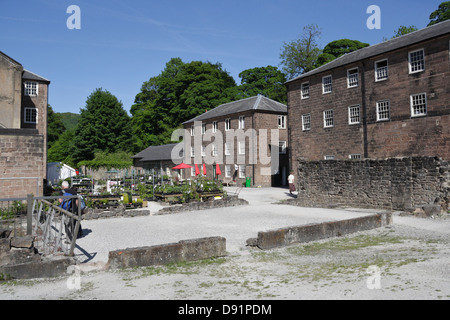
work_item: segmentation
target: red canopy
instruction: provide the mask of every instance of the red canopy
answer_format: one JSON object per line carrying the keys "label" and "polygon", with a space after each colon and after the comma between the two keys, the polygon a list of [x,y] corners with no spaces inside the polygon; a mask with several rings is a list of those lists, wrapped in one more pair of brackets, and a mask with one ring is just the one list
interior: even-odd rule
{"label": "red canopy", "polygon": [[203,174],[206,175],[206,166],[207,165],[203,164]]}
{"label": "red canopy", "polygon": [[200,171],[197,164],[195,164],[195,173],[197,177],[200,173]]}
{"label": "red canopy", "polygon": [[187,169],[192,168],[192,166],[182,163],[181,164],[174,167],[173,168],[174,170],[183,169]]}
{"label": "red canopy", "polygon": [[221,175],[222,174],[220,168],[219,164],[216,164],[216,175]]}

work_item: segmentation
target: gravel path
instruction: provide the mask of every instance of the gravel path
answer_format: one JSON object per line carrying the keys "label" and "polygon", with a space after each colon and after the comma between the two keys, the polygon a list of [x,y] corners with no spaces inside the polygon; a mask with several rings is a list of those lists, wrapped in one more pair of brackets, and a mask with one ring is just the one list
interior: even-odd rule
{"label": "gravel path", "polygon": [[[147,299],[182,300],[199,299],[203,300],[308,299],[450,299],[450,219],[424,219],[401,216],[395,212],[393,225],[387,227],[338,238],[273,250],[263,251],[245,246],[246,239],[257,236],[257,232],[276,228],[355,217],[374,213],[374,210],[333,210],[301,208],[273,203],[290,197],[284,189],[244,189],[240,196],[250,202],[247,206],[184,213],[173,215],[114,219],[83,222],[83,227],[90,232],[77,242],[79,259],[89,261],[82,266],[82,272],[54,279],[9,282],[0,285],[0,299]],[[227,240],[228,256],[220,259],[158,267],[152,267],[121,271],[101,271],[110,250],[175,242],[205,236],[224,236]]]}

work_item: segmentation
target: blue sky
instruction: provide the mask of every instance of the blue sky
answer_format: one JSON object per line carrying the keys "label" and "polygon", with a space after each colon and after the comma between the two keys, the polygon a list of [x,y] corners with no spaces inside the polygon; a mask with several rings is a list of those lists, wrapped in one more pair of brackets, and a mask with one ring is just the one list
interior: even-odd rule
{"label": "blue sky", "polygon": [[[171,58],[179,57],[185,62],[196,60],[218,62],[240,83],[239,73],[247,69],[271,65],[279,67],[280,61],[279,57],[283,43],[297,39],[306,25],[317,24],[322,30],[321,47],[334,40],[345,38],[359,40],[373,45],[393,36],[395,30],[401,25],[423,28],[428,24],[430,13],[437,9],[442,0],[351,0],[339,1],[317,0],[313,1],[295,0],[130,0],[0,0],[0,50],[22,64],[24,68],[51,80],[49,102],[55,111],[79,113],[80,108],[84,108],[87,97],[97,88],[108,90],[122,102],[125,110],[129,110],[143,82],[159,74]],[[381,8],[381,30],[369,30],[365,24],[370,15],[366,11],[371,4]],[[69,30],[65,23],[71,15],[66,12],[69,5],[77,5],[81,10],[81,30]]]}

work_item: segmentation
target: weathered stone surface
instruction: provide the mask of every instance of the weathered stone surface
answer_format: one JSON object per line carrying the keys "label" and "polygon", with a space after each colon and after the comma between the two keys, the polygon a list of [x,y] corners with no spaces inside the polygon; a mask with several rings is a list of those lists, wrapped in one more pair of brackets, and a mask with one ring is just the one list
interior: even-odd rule
{"label": "weathered stone surface", "polygon": [[11,234],[11,230],[9,229],[4,229],[0,228],[0,239],[5,238],[9,238],[10,234]]}
{"label": "weathered stone surface", "polygon": [[26,236],[24,237],[15,237],[11,239],[11,247],[16,248],[24,248],[29,249],[33,248],[34,244],[34,237],[32,236]]}
{"label": "weathered stone surface", "polygon": [[415,157],[413,158],[394,158],[383,160],[370,160],[352,161],[348,160],[332,161],[298,161],[298,193],[297,204],[301,206],[326,207],[353,207],[376,208],[410,211],[425,206],[433,206],[426,209],[438,210],[435,205],[439,206],[444,213],[449,209],[450,179],[450,162],[431,157]]}
{"label": "weathered stone surface", "polygon": [[214,257],[226,256],[226,242],[225,238],[219,237],[214,237],[210,238],[205,238],[182,241],[175,243],[154,246],[135,248],[130,248],[122,250],[110,251],[108,263],[110,269],[117,269],[167,264],[170,263],[185,261],[193,261],[206,259]]}
{"label": "weathered stone surface", "polygon": [[263,250],[286,246],[297,243],[305,243],[329,238],[342,236],[360,231],[375,229],[392,224],[392,213],[383,213],[375,215],[340,221],[327,222],[318,224],[313,224],[301,226],[297,226],[269,231],[263,232],[259,232],[256,241],[256,245]]}
{"label": "weathered stone surface", "polygon": [[229,207],[243,205],[248,205],[248,201],[239,198],[235,196],[229,196],[222,199],[203,202],[195,202],[165,207],[158,211],[157,215],[171,214],[188,211],[196,211],[217,208]]}
{"label": "weathered stone surface", "polygon": [[29,279],[48,278],[60,276],[66,274],[68,267],[76,263],[74,258],[67,257],[63,257],[59,259],[44,260],[44,261],[39,260],[21,264],[9,265],[0,267],[0,273],[6,276],[10,279]]}

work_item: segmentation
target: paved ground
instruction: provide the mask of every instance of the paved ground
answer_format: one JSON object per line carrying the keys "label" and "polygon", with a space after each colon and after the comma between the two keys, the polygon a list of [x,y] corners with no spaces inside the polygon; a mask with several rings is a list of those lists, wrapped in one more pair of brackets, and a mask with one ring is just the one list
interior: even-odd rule
{"label": "paved ground", "polygon": [[[250,205],[192,212],[187,212],[180,214],[147,216],[143,217],[95,220],[85,221],[82,225],[86,236],[78,240],[76,253],[80,258],[94,262],[107,262],[109,251],[177,242],[183,240],[217,236],[225,237],[227,241],[227,251],[231,253],[239,252],[245,248],[247,239],[256,237],[259,231],[265,231],[285,227],[347,219],[372,214],[377,211],[371,210],[360,210],[356,211],[307,208],[301,208],[290,205],[280,205],[280,200],[285,200],[290,198],[288,190],[280,188],[241,189],[240,197],[248,201]],[[158,205],[150,207],[151,213],[156,211],[160,208]],[[227,188],[230,194],[235,192],[237,188]]]}
{"label": "paved ground", "polygon": [[[424,219],[402,216],[394,212],[394,225],[343,237],[266,251],[244,246],[247,238],[256,237],[257,232],[271,229],[308,223],[350,218],[374,213],[374,210],[334,210],[299,208],[294,206],[275,204],[279,200],[290,198],[285,189],[244,189],[240,196],[250,201],[248,206],[184,213],[173,215],[91,221],[84,222],[83,227],[91,231],[79,241],[79,258],[89,260],[80,273],[76,272],[60,278],[28,281],[16,281],[0,284],[0,299],[107,299],[204,300],[337,299],[346,300],[375,299],[415,299],[450,300],[450,219]],[[205,236],[224,236],[227,240],[228,256],[224,258],[158,267],[139,268],[121,271],[88,271],[91,266],[95,270],[105,262],[109,251],[123,248],[160,244]]]}

